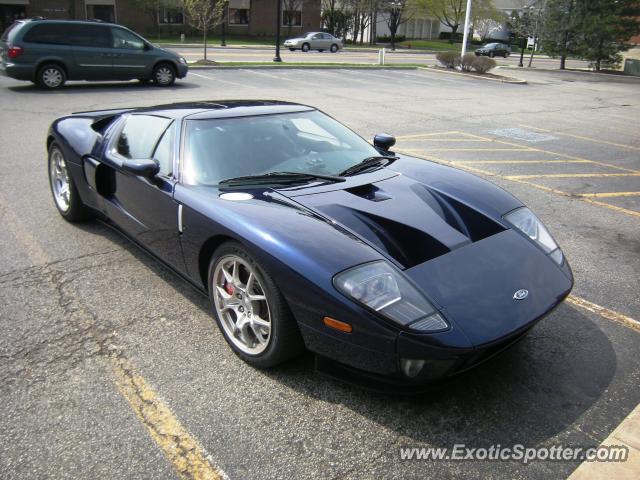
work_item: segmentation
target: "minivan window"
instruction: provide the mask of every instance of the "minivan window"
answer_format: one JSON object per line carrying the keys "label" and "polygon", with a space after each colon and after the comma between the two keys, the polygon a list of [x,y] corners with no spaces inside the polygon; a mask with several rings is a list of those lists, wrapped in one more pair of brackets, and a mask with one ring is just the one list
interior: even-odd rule
{"label": "minivan window", "polygon": [[69,35],[71,38],[73,46],[74,45],[86,47],[104,47],[108,49],[110,42],[109,28],[104,26],[83,24],[73,24],[68,26]]}
{"label": "minivan window", "polygon": [[70,29],[68,24],[49,23],[45,24],[39,24],[35,25],[24,35],[23,40],[30,43],[41,43],[66,45],[71,44],[68,31]]}
{"label": "minivan window", "polygon": [[145,46],[144,42],[141,38],[126,30],[119,28],[112,28],[113,42],[113,46],[114,48],[143,50]]}
{"label": "minivan window", "polygon": [[5,29],[1,37],[0,36],[0,41],[5,42],[7,42],[9,37],[10,32],[16,27],[22,23],[23,22],[14,22]]}
{"label": "minivan window", "polygon": [[117,150],[120,155],[129,159],[148,159],[152,157],[155,148],[159,141],[161,136],[172,121],[166,118],[148,115],[132,115],[126,121],[126,123],[117,141]]}

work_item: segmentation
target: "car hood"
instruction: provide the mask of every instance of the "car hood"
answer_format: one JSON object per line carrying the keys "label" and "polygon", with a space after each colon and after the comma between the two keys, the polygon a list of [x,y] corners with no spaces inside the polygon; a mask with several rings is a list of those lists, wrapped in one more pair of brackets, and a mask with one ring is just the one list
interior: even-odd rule
{"label": "car hood", "polygon": [[[387,179],[378,172],[378,178],[369,183],[327,186],[324,191],[309,193],[279,191],[284,195],[351,232],[404,270],[406,274],[445,315],[455,328],[460,329],[473,346],[485,345],[510,335],[537,320],[564,299],[572,287],[572,279],[568,265],[564,271],[540,249],[518,232],[510,230],[500,217],[519,203],[495,186],[487,187],[485,195],[476,194],[477,202],[461,196],[436,174],[431,175],[431,181],[419,181],[407,175],[396,174]],[[486,211],[483,201],[492,196],[498,208],[507,209],[499,213]],[[524,300],[516,300],[513,293],[524,288],[530,293]],[[459,186],[473,190],[473,176],[467,175],[460,178],[469,180]],[[411,171],[400,164],[402,170]]]}

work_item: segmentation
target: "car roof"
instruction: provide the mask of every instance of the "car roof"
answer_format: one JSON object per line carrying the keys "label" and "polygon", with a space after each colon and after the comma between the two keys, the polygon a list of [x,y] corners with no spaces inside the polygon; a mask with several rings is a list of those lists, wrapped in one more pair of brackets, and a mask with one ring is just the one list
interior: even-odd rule
{"label": "car roof", "polygon": [[48,24],[54,23],[55,24],[66,24],[70,23],[77,24],[84,24],[116,26],[123,26],[118,24],[106,22],[99,20],[87,20],[65,19],[49,19],[36,17],[34,18],[30,18],[20,19],[16,20],[16,23],[31,24],[39,24],[43,23]]}
{"label": "car roof", "polygon": [[314,107],[290,102],[271,100],[214,100],[210,101],[186,102],[132,109],[129,113],[136,114],[150,114],[174,118],[187,118],[196,120],[239,117],[262,115],[271,115],[315,110]]}

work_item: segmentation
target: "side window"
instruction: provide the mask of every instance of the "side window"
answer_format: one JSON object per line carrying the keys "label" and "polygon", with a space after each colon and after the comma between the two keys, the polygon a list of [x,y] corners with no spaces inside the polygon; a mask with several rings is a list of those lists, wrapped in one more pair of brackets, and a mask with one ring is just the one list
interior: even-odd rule
{"label": "side window", "polygon": [[44,24],[38,24],[32,27],[24,36],[23,41],[31,43],[41,43],[67,45],[71,43],[68,33],[69,24],[46,23]]}
{"label": "side window", "polygon": [[312,39],[317,40],[317,39],[321,39],[322,38],[322,34],[317,34],[313,36]]}
{"label": "side window", "polygon": [[118,137],[116,146],[118,154],[129,159],[148,159],[152,158],[154,150],[159,141],[161,136],[172,121],[166,118],[148,115],[131,115],[126,121],[125,125]]}
{"label": "side window", "polygon": [[157,160],[160,166],[160,173],[164,175],[171,175],[173,168],[173,142],[175,131],[175,123],[173,123],[164,133],[153,155],[153,159]]}
{"label": "side window", "polygon": [[113,48],[128,49],[139,50],[143,50],[145,46],[143,40],[139,37],[128,31],[121,28],[112,28],[113,44]]}
{"label": "side window", "polygon": [[94,25],[76,24],[69,26],[69,34],[73,42],[71,44],[84,47],[101,47],[108,48],[110,45],[109,27]]}

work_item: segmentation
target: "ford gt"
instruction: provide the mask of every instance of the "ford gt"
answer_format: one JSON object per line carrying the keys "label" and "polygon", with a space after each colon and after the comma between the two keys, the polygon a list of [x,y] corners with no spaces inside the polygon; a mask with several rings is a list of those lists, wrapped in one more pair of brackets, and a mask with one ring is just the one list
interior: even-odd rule
{"label": "ford gt", "polygon": [[109,223],[209,296],[212,315],[229,346],[241,359],[257,367],[273,367],[307,350],[358,374],[403,385],[424,384],[469,370],[520,340],[531,328],[564,300],[573,286],[573,275],[560,247],[536,215],[512,195],[481,178],[455,168],[393,152],[395,137],[378,133],[371,144],[323,112],[309,106],[279,101],[235,101],[188,103],[76,113],[54,121],[47,135],[48,169],[53,200],[60,214],[71,223],[95,217]]}

